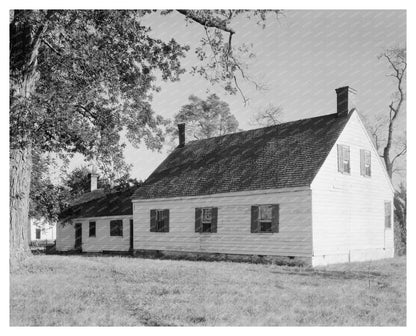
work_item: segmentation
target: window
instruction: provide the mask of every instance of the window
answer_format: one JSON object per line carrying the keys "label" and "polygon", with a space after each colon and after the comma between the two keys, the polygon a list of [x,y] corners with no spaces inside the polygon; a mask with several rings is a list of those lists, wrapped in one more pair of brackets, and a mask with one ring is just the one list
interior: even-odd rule
{"label": "window", "polygon": [[391,207],[392,209],[391,203],[390,201],[386,201],[384,202],[385,210],[385,228],[391,228],[391,223],[392,219],[391,212],[392,214]]}
{"label": "window", "polygon": [[155,210],[150,210],[150,232],[169,232],[169,210],[167,209],[153,209]]}
{"label": "window", "polygon": [[271,231],[272,221],[272,206],[270,205],[261,205],[263,206],[259,206],[259,216],[260,232],[273,232]]}
{"label": "window", "polygon": [[96,235],[96,222],[89,222],[89,237],[95,237]]}
{"label": "window", "polygon": [[361,175],[366,177],[370,177],[371,175],[371,152],[367,150],[361,149],[360,152],[360,159]]}
{"label": "window", "polygon": [[251,207],[251,233],[275,233],[279,232],[279,204],[270,204],[266,205],[257,205]]}
{"label": "window", "polygon": [[110,223],[110,236],[123,236],[123,224],[122,220],[111,220]]}
{"label": "window", "polygon": [[156,231],[159,232],[164,232],[164,228],[165,212],[164,210],[157,210],[156,213]]}
{"label": "window", "polygon": [[345,174],[350,174],[350,150],[349,146],[341,145],[337,145],[338,153],[338,171]]}
{"label": "window", "polygon": [[41,239],[41,229],[40,228],[36,228],[36,239]]}
{"label": "window", "polygon": [[195,211],[195,232],[204,233],[216,233],[217,231],[217,226],[218,208],[214,207],[211,207],[207,208],[196,208]]}
{"label": "window", "polygon": [[202,232],[211,232],[212,216],[212,209],[210,208],[205,208],[203,209],[202,210]]}

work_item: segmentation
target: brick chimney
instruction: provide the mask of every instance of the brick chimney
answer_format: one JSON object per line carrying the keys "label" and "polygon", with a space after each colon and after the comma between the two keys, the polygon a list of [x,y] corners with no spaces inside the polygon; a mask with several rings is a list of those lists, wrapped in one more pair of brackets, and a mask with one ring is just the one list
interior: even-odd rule
{"label": "brick chimney", "polygon": [[351,95],[356,95],[356,90],[348,86],[346,86],[335,89],[337,96],[337,114],[338,116],[342,116],[347,115],[352,108],[356,106],[353,103],[354,99],[352,99]]}
{"label": "brick chimney", "polygon": [[91,171],[90,184],[90,191],[93,191],[97,189],[98,179],[98,173],[97,175],[95,166],[93,166]]}
{"label": "brick chimney", "polygon": [[185,123],[181,123],[177,125],[178,127],[179,140],[179,144],[178,147],[180,147],[180,148],[185,146]]}

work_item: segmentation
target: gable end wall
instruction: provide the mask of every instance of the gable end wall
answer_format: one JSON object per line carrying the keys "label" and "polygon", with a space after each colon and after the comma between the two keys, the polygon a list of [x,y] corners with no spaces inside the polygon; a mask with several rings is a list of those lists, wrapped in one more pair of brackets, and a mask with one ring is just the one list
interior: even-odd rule
{"label": "gable end wall", "polygon": [[[318,265],[340,262],[370,260],[394,256],[393,222],[391,229],[384,229],[384,201],[393,201],[393,192],[384,167],[357,113],[354,112],[311,185],[312,193],[313,253],[313,264]],[[351,171],[350,175],[339,173],[337,164],[337,144],[342,144],[350,146],[350,161]],[[360,175],[360,149],[371,150],[371,177],[364,177]]]}

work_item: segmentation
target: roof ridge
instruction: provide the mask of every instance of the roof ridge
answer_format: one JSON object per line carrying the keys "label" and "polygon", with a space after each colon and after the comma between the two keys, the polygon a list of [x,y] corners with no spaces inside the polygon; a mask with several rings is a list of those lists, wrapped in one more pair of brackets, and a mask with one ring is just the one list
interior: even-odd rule
{"label": "roof ridge", "polygon": [[221,135],[196,140],[192,140],[186,143],[184,147],[181,148],[187,147],[186,146],[186,144],[195,143],[202,141],[229,136],[231,135],[244,133],[257,131],[259,130],[263,130],[269,128],[279,127],[280,126],[302,121],[325,117],[333,115],[334,116],[338,115],[336,114],[338,113],[333,113],[329,114],[326,114],[312,117],[308,118],[299,119],[273,125],[262,127],[246,130],[242,130],[237,132],[229,133]]}

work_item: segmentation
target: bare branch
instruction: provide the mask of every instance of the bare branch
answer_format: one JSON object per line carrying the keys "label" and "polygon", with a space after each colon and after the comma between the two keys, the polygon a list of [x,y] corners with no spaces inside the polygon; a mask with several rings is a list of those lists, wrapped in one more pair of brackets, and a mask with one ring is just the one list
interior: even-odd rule
{"label": "bare branch", "polygon": [[186,17],[203,26],[206,27],[216,28],[229,33],[232,34],[230,35],[235,34],[234,30],[227,26],[227,22],[224,20],[222,20],[212,16],[210,17],[204,17],[200,15],[198,15],[196,11],[190,10],[177,10],[177,12],[178,12]]}
{"label": "bare branch", "polygon": [[62,53],[55,48],[44,38],[41,39],[43,43],[47,46],[58,55],[61,56],[62,56]]}
{"label": "bare branch", "polygon": [[397,154],[394,157],[391,162],[392,164],[393,165],[396,159],[406,154],[407,152],[407,145],[405,144],[403,149]]}

